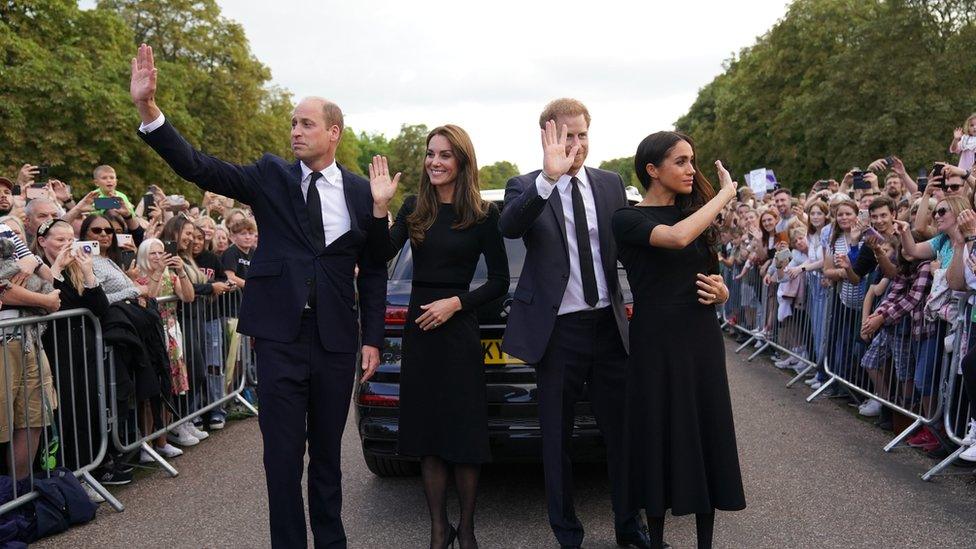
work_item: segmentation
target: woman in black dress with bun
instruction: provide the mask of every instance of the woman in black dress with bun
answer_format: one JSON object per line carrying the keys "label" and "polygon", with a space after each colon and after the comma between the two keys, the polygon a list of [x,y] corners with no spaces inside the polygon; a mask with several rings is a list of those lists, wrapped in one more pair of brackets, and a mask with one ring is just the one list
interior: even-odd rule
{"label": "woman in black dress with bun", "polygon": [[[469,135],[458,126],[448,125],[433,129],[427,137],[427,149],[417,195],[406,198],[391,229],[389,257],[393,257],[409,238],[413,257],[412,291],[402,342],[398,448],[399,454],[420,457],[424,487],[431,519],[431,548],[452,545],[456,536],[462,548],[477,547],[474,532],[474,511],[480,464],[489,461],[486,392],[482,346],[476,308],[505,294],[509,287],[508,261],[498,223],[499,210],[480,198],[477,162]],[[456,531],[446,517],[446,490],[451,467],[459,495],[461,514]],[[479,288],[469,290],[480,256],[485,255],[488,279]],[[386,171],[384,159],[376,159],[370,175]]]}
{"label": "woman in black dress with bun", "polygon": [[616,211],[612,227],[619,246],[618,256],[626,269],[635,300],[630,329],[631,344],[626,387],[626,435],[631,508],[645,508],[653,547],[662,547],[664,515],[669,508],[673,515],[696,514],[699,547],[711,547],[714,510],[739,510],[745,507],[725,364],[724,344],[714,307],[729,297],[717,267],[711,224],[729,200],[735,197],[736,185],[719,161],[715,161],[722,187],[717,195],[696,166],[692,140],[679,132],[658,132],[643,139],[634,158],[638,177],[647,192],[642,203]]}

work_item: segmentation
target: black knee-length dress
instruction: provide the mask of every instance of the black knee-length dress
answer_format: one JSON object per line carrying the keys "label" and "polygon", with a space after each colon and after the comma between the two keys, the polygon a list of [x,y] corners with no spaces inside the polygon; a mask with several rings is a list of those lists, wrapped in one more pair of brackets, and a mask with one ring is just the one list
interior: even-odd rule
{"label": "black knee-length dress", "polygon": [[[453,204],[441,204],[436,219],[420,245],[411,245],[413,260],[412,290],[402,341],[398,451],[403,456],[436,456],[455,463],[482,463],[490,460],[483,354],[476,308],[505,294],[509,286],[508,264],[503,240],[498,225],[499,210],[491,203],[485,221],[464,229],[455,229],[456,215]],[[424,312],[420,306],[457,295],[463,307],[446,322],[428,331],[421,330],[415,321]],[[391,256],[402,247],[409,237],[406,217],[415,210],[416,198],[411,196],[406,199],[391,230]],[[479,259],[483,254],[487,269],[487,281],[478,288],[469,290]]]}
{"label": "black knee-length dress", "polygon": [[625,413],[626,471],[630,508],[644,508],[649,516],[663,516],[668,508],[675,515],[745,508],[725,362],[724,344],[714,307],[698,303],[696,273],[712,274],[718,268],[703,237],[680,251],[650,246],[649,235],[658,224],[674,225],[685,217],[676,205],[655,207],[629,207],[616,211],[612,222],[620,260],[625,267],[635,299],[630,329],[631,346],[626,381]]}

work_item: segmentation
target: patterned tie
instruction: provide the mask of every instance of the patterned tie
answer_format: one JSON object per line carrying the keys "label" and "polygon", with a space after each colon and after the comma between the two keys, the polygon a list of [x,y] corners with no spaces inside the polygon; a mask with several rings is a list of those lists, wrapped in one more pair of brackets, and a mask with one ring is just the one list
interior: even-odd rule
{"label": "patterned tie", "polygon": [[573,213],[578,251],[581,276],[585,301],[591,307],[595,307],[599,300],[598,291],[595,276],[592,251],[591,247],[585,207],[579,186],[581,182],[577,177],[571,177]]}
{"label": "patterned tie", "polygon": [[317,252],[325,247],[325,240],[320,197],[316,187],[316,181],[324,175],[319,172],[312,172],[310,182],[306,196],[306,207],[310,223],[313,243],[316,247]]}

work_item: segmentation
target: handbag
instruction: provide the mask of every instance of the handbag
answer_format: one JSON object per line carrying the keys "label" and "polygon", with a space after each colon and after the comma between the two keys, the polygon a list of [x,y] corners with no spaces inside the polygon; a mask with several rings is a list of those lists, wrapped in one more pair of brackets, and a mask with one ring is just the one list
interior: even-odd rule
{"label": "handbag", "polygon": [[79,481],[72,472],[63,467],[58,467],[45,478],[37,477],[34,481],[34,489],[38,495],[33,504],[36,517],[36,535],[35,540],[65,531],[71,526],[86,523],[94,519],[98,505],[92,502]]}

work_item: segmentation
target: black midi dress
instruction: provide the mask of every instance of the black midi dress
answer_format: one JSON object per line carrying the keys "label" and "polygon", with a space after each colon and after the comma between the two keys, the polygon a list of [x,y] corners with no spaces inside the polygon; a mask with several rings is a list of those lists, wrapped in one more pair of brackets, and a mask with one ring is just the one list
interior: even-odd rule
{"label": "black midi dress", "polygon": [[[402,341],[398,453],[409,456],[437,456],[454,463],[482,463],[490,460],[484,363],[476,308],[505,294],[509,286],[508,264],[503,239],[498,227],[499,209],[490,203],[488,215],[482,222],[465,229],[455,229],[456,215],[453,204],[441,204],[436,219],[420,245],[411,245],[413,260],[412,290]],[[421,330],[415,321],[424,312],[420,306],[452,296],[459,297],[462,308],[443,324],[427,331]],[[415,209],[416,197],[408,197],[399,211],[391,232],[391,253],[399,251],[409,237],[406,217]],[[479,260],[484,255],[487,269],[487,281],[472,291],[470,285]]]}
{"label": "black midi dress", "polygon": [[631,345],[626,380],[625,411],[625,453],[629,508],[644,508],[649,516],[662,517],[669,508],[674,515],[741,509],[745,507],[725,362],[724,343],[714,307],[698,303],[696,274],[717,272],[717,265],[705,240],[701,237],[684,249],[674,250],[650,246],[650,232],[659,224],[676,225],[684,216],[676,206],[622,208],[613,215],[613,231],[618,243],[619,258],[625,268],[635,298],[630,330]]}

